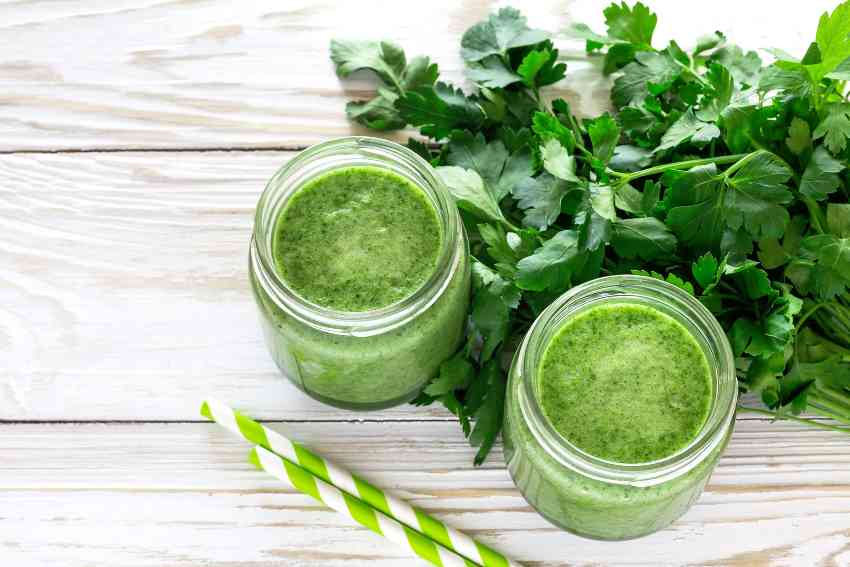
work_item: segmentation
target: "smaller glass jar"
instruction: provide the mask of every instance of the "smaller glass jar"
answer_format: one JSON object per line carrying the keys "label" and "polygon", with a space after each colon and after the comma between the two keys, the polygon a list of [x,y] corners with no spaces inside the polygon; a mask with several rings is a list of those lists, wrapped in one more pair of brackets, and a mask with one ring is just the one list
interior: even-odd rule
{"label": "smaller glass jar", "polygon": [[[385,408],[405,402],[415,397],[427,381],[436,374],[441,363],[455,352],[462,338],[470,290],[470,278],[468,244],[460,217],[450,195],[429,164],[409,149],[391,142],[369,137],[346,137],[318,144],[304,151],[281,168],[268,183],[258,203],[249,255],[251,284],[260,313],[267,345],[273,358],[283,374],[304,392],[324,403],[348,409],[369,410]],[[442,240],[435,271],[425,283],[408,297],[387,307],[364,312],[340,312],[317,305],[299,296],[275,270],[272,251],[275,226],[288,200],[310,181],[325,173],[354,166],[368,166],[387,170],[405,178],[420,189],[437,212]]]}
{"label": "smaller glass jar", "polygon": [[[648,534],[667,526],[686,511],[700,495],[732,432],[738,390],[733,356],[727,339],[718,322],[697,299],[671,284],[643,276],[608,276],[573,288],[545,309],[532,325],[515,356],[509,378],[504,433],[505,457],[513,480],[528,502],[549,521],[566,530],[590,538],[610,540],[628,539]],[[652,462],[633,464],[616,463],[597,458],[581,450],[556,431],[540,408],[538,370],[545,349],[560,328],[572,317],[600,304],[636,304],[657,309],[680,323],[691,333],[706,355],[713,381],[713,393],[708,418],[695,438],[685,447],[671,456]]]}

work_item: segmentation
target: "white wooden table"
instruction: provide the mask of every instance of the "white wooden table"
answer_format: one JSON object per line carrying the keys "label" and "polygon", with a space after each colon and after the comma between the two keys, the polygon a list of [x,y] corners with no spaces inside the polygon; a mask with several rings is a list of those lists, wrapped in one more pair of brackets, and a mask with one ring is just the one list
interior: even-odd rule
{"label": "white wooden table", "polygon": [[[699,503],[673,527],[638,541],[619,543],[590,542],[558,531],[535,514],[514,489],[497,450],[482,468],[471,467],[472,452],[450,415],[440,409],[404,407],[373,414],[352,414],[313,403],[280,378],[263,347],[248,286],[246,256],[254,205],[266,179],[296,151],[314,142],[361,130],[345,121],[344,102],[372,88],[367,78],[339,84],[326,55],[330,37],[393,38],[413,54],[431,54],[449,79],[461,81],[458,35],[493,8],[486,1],[342,2],[299,0],[268,2],[122,0],[0,2],[0,431],[0,566],[394,566],[419,564],[398,549],[256,471],[246,462],[247,446],[199,419],[200,398],[212,394],[316,447],[321,452],[530,565],[850,565],[850,437],[742,416],[729,448]],[[773,0],[685,2],[651,1],[660,16],[657,36],[689,38],[719,28],[749,47],[779,46],[800,54],[813,35],[817,16],[834,2],[818,0],[790,4],[778,14]],[[559,40],[570,69],[558,92],[571,98],[581,112],[594,113],[607,106],[607,85],[576,44]],[[544,1],[524,7],[534,26],[560,30],[573,18],[601,26],[602,1]]]}

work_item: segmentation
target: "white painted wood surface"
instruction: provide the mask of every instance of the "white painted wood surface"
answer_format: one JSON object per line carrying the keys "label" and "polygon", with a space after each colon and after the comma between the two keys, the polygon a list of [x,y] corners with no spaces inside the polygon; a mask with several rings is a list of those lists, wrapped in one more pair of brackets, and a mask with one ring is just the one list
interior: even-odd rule
{"label": "white painted wood surface", "polygon": [[[338,82],[326,51],[331,37],[387,38],[401,43],[409,55],[426,54],[438,62],[447,79],[462,80],[462,66],[457,52],[462,31],[505,2],[440,0],[394,2],[373,0],[347,1],[287,0],[280,2],[243,1],[95,0],[57,2],[43,0],[29,2],[11,1],[0,4],[0,150],[36,150],[100,148],[296,147],[362,129],[350,127],[344,116],[344,102],[373,88],[371,79]],[[697,37],[719,28],[749,48],[780,46],[800,56],[813,37],[818,14],[837,3],[831,0],[790,3],[782,11],[773,0],[718,0],[700,4],[693,1],[659,0],[650,3],[659,14],[658,39]],[[580,111],[594,113],[607,105],[606,81],[600,79],[596,67],[584,60],[582,44],[561,39],[557,41],[571,70],[558,90],[572,99]],[[538,0],[519,3],[533,25],[555,31],[578,19],[601,29],[603,1]]]}
{"label": "white painted wood surface", "polygon": [[[403,407],[372,414],[345,413],[314,403],[280,379],[263,349],[247,284],[246,253],[254,204],[267,178],[294,153],[306,144],[359,130],[346,122],[343,107],[346,99],[366,93],[374,84],[363,76],[341,84],[333,73],[326,52],[330,37],[386,37],[400,42],[410,54],[431,54],[449,79],[463,80],[457,47],[461,32],[501,2],[322,2],[315,0],[260,2],[126,0],[55,2],[0,1],[0,352],[0,567],[63,566],[391,566],[419,564],[377,537],[254,471],[245,461],[248,447],[210,424],[196,423],[199,399],[213,394],[259,418],[287,421],[274,425],[351,468],[531,565],[708,565],[767,566],[850,565],[850,440],[839,434],[744,417],[704,496],[684,518],[668,530],[632,543],[601,543],[569,536],[548,525],[518,496],[497,453],[480,469],[471,467],[472,454],[450,415],[440,409]],[[817,15],[835,2],[811,1],[778,11],[774,2],[721,0],[711,3],[651,1],[660,18],[657,35],[663,40],[721,29],[747,47],[779,46],[801,54],[813,32]],[[560,38],[569,78],[552,91],[570,97],[581,111],[592,114],[607,105],[606,82],[576,44]],[[534,26],[558,30],[575,18],[601,27],[601,1],[545,0],[522,6]]]}
{"label": "white painted wood surface", "polygon": [[[56,424],[15,426],[15,433],[0,435],[0,555],[9,566],[80,565],[151,566],[170,565],[286,566],[417,565],[399,550],[307,497],[278,485],[245,462],[249,445],[208,424]],[[531,565],[562,566],[609,565],[847,565],[850,560],[848,521],[850,514],[850,456],[845,435],[745,419],[739,426],[702,499],[672,528],[635,542],[593,542],[560,532],[541,519],[516,492],[497,455],[479,470],[469,467],[470,451],[454,423],[305,423],[273,425],[385,487],[390,487],[447,522]]]}

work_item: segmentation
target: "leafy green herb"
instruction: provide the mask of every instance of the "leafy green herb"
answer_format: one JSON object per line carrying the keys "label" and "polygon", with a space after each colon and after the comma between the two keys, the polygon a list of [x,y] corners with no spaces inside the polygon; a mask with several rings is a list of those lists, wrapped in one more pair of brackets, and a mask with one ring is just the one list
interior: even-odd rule
{"label": "leafy green herb", "polygon": [[584,41],[589,57],[603,57],[602,73],[615,75],[611,97],[616,112],[595,117],[577,117],[564,100],[544,96],[540,90],[563,79],[566,70],[548,32],[530,28],[519,10],[505,7],[469,29],[461,38],[461,53],[474,89],[470,94],[439,80],[437,67],[422,56],[408,61],[400,47],[388,42],[332,42],[331,55],[341,77],[359,69],[369,69],[380,81],[373,99],[348,104],[349,117],[377,131],[415,126],[430,144],[412,140],[408,146],[432,163],[455,199],[471,241],[473,290],[465,343],[415,402],[420,405],[438,401],[455,415],[482,463],[501,429],[507,373],[512,354],[534,318],[565,289],[602,275],[636,273],[666,281],[694,295],[717,317],[733,346],[741,389],[757,396],[763,407],[742,407],[781,418],[812,412],[850,425],[850,110],[846,81],[850,81],[850,0],[822,16],[806,53],[795,55],[770,48],[777,61],[765,67],[756,52],[731,44],[718,32],[665,47],[652,46],[658,17],[643,4],[613,3],[604,10],[605,33],[574,23],[566,33]]}

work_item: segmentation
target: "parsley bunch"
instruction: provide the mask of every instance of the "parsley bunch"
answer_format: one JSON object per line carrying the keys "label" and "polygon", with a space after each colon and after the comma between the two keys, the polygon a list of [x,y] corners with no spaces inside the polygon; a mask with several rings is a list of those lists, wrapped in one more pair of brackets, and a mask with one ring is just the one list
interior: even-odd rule
{"label": "parsley bunch", "polygon": [[519,11],[506,7],[465,31],[460,50],[476,92],[471,94],[439,81],[438,66],[422,56],[407,62],[403,50],[390,42],[331,42],[331,55],[341,76],[358,69],[372,69],[382,83],[372,101],[348,103],[349,118],[378,131],[415,126],[431,143],[410,139],[408,146],[433,164],[456,200],[471,241],[474,292],[465,344],[414,403],[423,405],[439,401],[456,415],[482,463],[501,429],[507,370],[515,348],[537,315],[569,287],[608,274],[638,273],[666,280],[694,294],[721,322],[733,346],[741,389],[749,394],[743,409],[846,431],[830,423],[798,417],[804,410],[850,425],[850,147],[850,107],[845,86],[850,77],[850,4],[849,0],[820,18],[814,40],[801,59],[774,48],[775,63],[765,66],[758,54],[728,43],[719,31],[697,40],[689,52],[673,41],[661,49],[652,45],[657,16],[644,5],[613,4],[604,10],[606,34],[577,23],[564,33],[585,40],[589,56],[602,58],[602,72],[616,75],[611,95],[614,112],[591,118],[576,117],[565,100],[545,101],[540,89],[563,79],[566,71],[547,32],[530,28]]}

